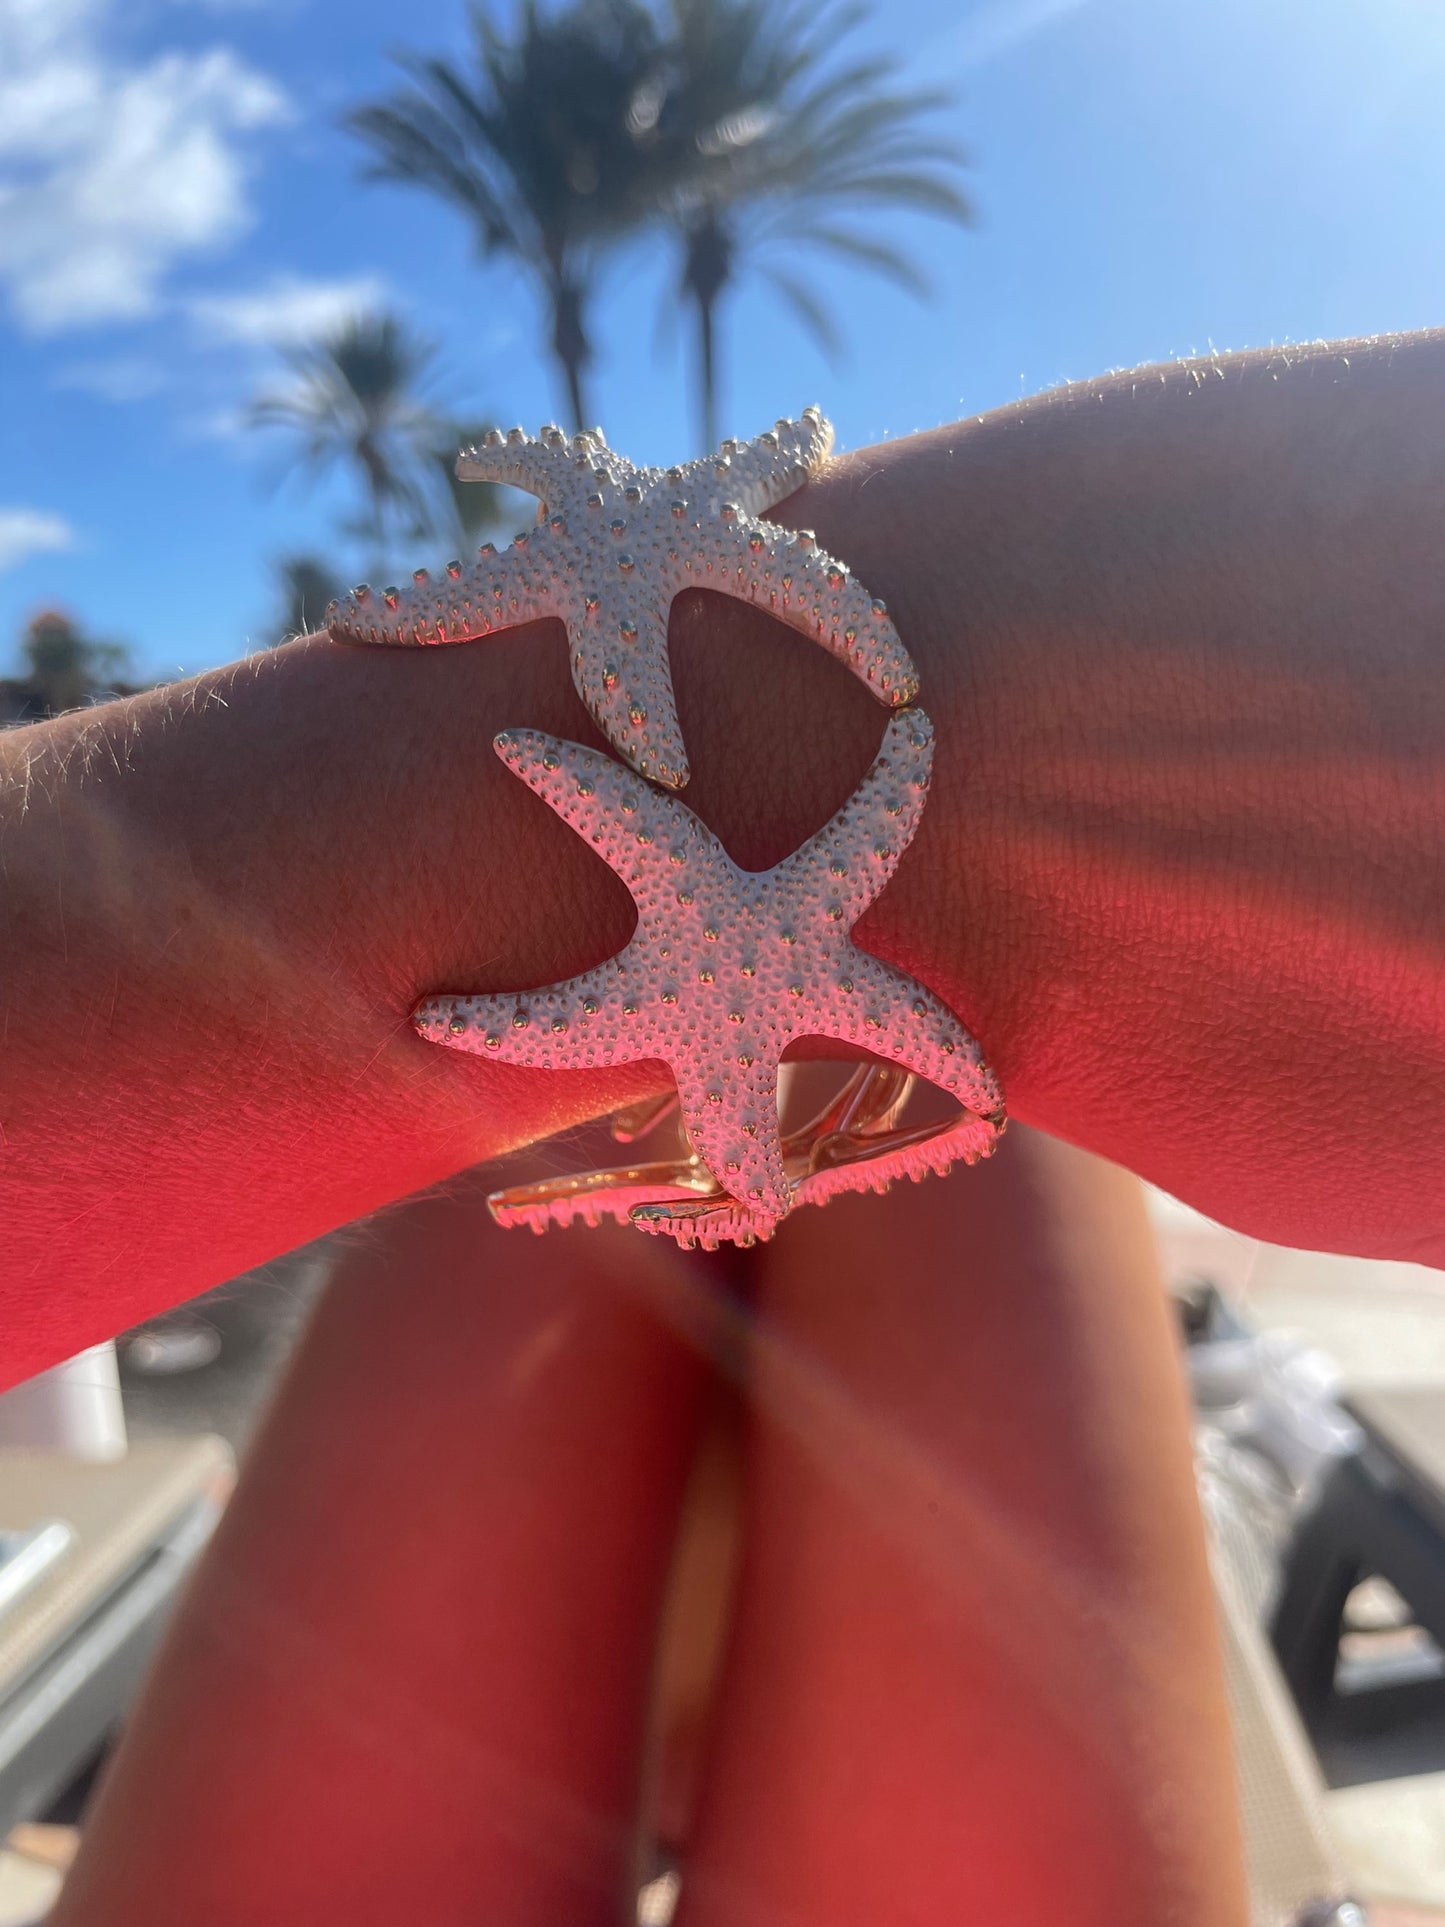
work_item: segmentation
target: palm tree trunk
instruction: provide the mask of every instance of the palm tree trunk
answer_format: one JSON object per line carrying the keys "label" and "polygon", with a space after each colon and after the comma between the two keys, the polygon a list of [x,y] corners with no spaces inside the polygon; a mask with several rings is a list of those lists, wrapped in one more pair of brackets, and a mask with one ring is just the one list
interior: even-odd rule
{"label": "palm tree trunk", "polygon": [[580,365],[575,358],[567,358],[562,362],[574,432],[580,432],[585,424],[584,395]]}
{"label": "palm tree trunk", "polygon": [[569,277],[559,274],[553,281],[551,289],[553,355],[564,376],[574,431],[580,432],[587,426],[583,380],[583,370],[590,358],[590,348],[585,329],[583,313],[584,291]]}
{"label": "palm tree trunk", "polygon": [[712,298],[699,294],[697,301],[698,316],[699,382],[702,431],[702,454],[717,448],[717,417],[715,317],[715,304]]}
{"label": "palm tree trunk", "polygon": [[708,206],[695,217],[685,232],[682,289],[696,305],[698,325],[698,391],[703,439],[702,454],[717,446],[717,337],[716,322],[719,299],[729,284],[734,255],[733,239],[716,208]]}

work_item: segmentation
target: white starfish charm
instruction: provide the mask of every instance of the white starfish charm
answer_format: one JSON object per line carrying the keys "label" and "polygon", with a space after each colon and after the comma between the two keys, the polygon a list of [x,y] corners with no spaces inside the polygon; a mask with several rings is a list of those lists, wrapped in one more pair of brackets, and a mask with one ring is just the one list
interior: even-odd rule
{"label": "white starfish charm", "polygon": [[674,595],[689,587],[707,587],[756,603],[828,649],[888,705],[901,708],[918,693],[918,677],[881,600],[872,596],[805,531],[794,534],[760,516],[791,493],[824,461],[833,441],[831,426],[812,408],[745,444],[725,440],[716,454],[669,470],[636,466],[608,448],[599,429],[570,439],[549,424],[535,440],[518,429],[490,432],[481,445],[458,456],[458,477],[514,484],[542,498],[538,526],[501,553],[485,544],[475,565],[449,564],[441,580],[420,569],[407,589],[359,587],[325,613],[331,636],[352,643],[423,645],[466,641],[536,618],[560,617],[566,625],[574,684],[606,738],[635,770],[674,789],[687,784],[689,772],[674,705],[667,649],[668,615]]}
{"label": "white starfish charm", "polygon": [[[960,1100],[972,1134],[951,1155],[983,1155],[1003,1124],[1002,1095],[974,1040],[942,1002],[913,979],[855,946],[850,928],[890,879],[920,820],[931,773],[932,727],[916,708],[891,719],[876,761],[853,796],[824,828],[771,871],[744,872],[693,812],[598,752],[538,732],[512,729],[495,738],[502,761],[596,849],[627,884],[638,909],[637,932],[617,957],[564,983],[519,994],[430,996],[419,1005],[412,1020],[427,1039],[510,1063],[559,1069],[662,1060],[673,1070],[688,1138],[707,1172],[690,1185],[697,1207],[638,1199],[634,1220],[692,1242],[765,1236],[795,1201],[780,1137],[776,1098],[778,1064],[789,1041],[807,1035],[836,1038],[922,1074]],[[682,1230],[701,1211],[707,1222]]]}

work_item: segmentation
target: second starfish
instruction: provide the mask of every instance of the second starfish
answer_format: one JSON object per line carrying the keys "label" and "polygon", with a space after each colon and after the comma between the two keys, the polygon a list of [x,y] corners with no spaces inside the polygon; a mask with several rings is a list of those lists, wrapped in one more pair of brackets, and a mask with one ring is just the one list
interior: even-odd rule
{"label": "second starfish", "polygon": [[719,1186],[744,1208],[739,1224],[766,1231],[793,1203],[780,1141],[776,1094],[778,1065],[787,1043],[806,1034],[843,1040],[920,1073],[957,1098],[978,1120],[989,1145],[1003,1123],[1003,1096],[974,1039],[942,1002],[915,980],[855,946],[850,928],[891,877],[918,824],[931,775],[932,729],[926,714],[916,708],[893,717],[869,774],[836,817],[770,872],[743,872],[691,810],[598,752],[530,730],[508,730],[496,739],[496,751],[514,772],[597,850],[628,886],[638,909],[637,933],[617,957],[566,982],[526,993],[429,996],[414,1013],[416,1028],[433,1041],[509,1063],[563,1069],[663,1060],[674,1072],[688,1136]]}

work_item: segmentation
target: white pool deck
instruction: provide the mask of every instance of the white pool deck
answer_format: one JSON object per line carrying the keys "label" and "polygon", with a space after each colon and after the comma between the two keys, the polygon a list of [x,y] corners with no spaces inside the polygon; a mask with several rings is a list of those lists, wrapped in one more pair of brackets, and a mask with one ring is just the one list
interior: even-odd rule
{"label": "white pool deck", "polygon": [[[1208,1276],[1225,1289],[1257,1329],[1295,1332],[1335,1360],[1346,1386],[1445,1385],[1445,1272],[1421,1266],[1344,1258],[1272,1247],[1224,1229],[1156,1193],[1149,1200],[1167,1276]],[[1339,1788],[1326,1797],[1339,1852],[1363,1896],[1379,1901],[1388,1927],[1445,1926],[1445,1772]]]}

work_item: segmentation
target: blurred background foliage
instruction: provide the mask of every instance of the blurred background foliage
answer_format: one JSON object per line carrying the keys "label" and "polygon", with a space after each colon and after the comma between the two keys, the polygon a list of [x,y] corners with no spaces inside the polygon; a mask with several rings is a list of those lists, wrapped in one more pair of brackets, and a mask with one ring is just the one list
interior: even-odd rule
{"label": "blurred background foliage", "polygon": [[73,709],[86,702],[120,694],[134,693],[134,685],[128,681],[129,655],[124,646],[88,635],[65,610],[48,608],[37,611],[25,626],[19,640],[20,674],[0,680],[0,722],[30,722]]}
{"label": "blurred background foliage", "polygon": [[677,275],[669,296],[689,310],[696,330],[695,389],[699,452],[715,445],[720,307],[736,278],[758,271],[827,346],[837,345],[837,325],[805,277],[809,255],[822,252],[921,292],[926,284],[915,262],[886,238],[886,215],[901,206],[964,222],[971,211],[958,179],[965,157],[933,124],[952,99],[902,85],[896,58],[847,59],[847,40],[868,16],[866,6],[763,0],[674,0],[660,13],[634,0],[581,0],[545,13],[528,0],[509,34],[483,9],[473,15],[473,55],[465,68],[437,57],[399,56],[406,83],[388,98],[358,106],[347,122],[370,155],[369,177],[407,183],[448,203],[470,224],[480,255],[506,254],[540,301],[573,429],[588,424],[586,376],[594,357],[588,309],[603,258],[645,230],[660,227],[676,245]]}
{"label": "blurred background foliage", "polygon": [[[569,424],[589,425],[589,379],[598,361],[592,310],[601,272],[639,239],[660,237],[674,258],[660,323],[682,319],[690,331],[694,453],[716,444],[729,295],[745,277],[758,277],[831,353],[841,345],[840,321],[810,281],[810,264],[825,258],[926,294],[925,274],[889,234],[889,215],[902,208],[967,223],[963,152],[947,130],[950,96],[906,85],[896,59],[848,52],[870,9],[860,0],[516,0],[491,0],[472,9],[465,57],[451,59],[418,46],[394,53],[397,83],[384,97],[354,102],[341,117],[363,181],[399,183],[440,203],[464,221],[480,261],[504,261],[536,313]],[[461,551],[498,526],[509,491],[455,479],[453,455],[505,412],[506,370],[497,368],[494,394],[446,399],[435,346],[402,315],[374,302],[282,350],[279,377],[253,398],[244,420],[278,449],[274,481],[311,490],[341,475],[351,507],[336,517],[330,549],[274,558],[276,605],[263,636],[271,644],[310,631],[350,574],[384,579],[420,548]],[[38,614],[21,642],[26,668],[7,701],[10,717],[52,713],[110,692],[121,667],[114,646],[87,641],[66,615]]]}

